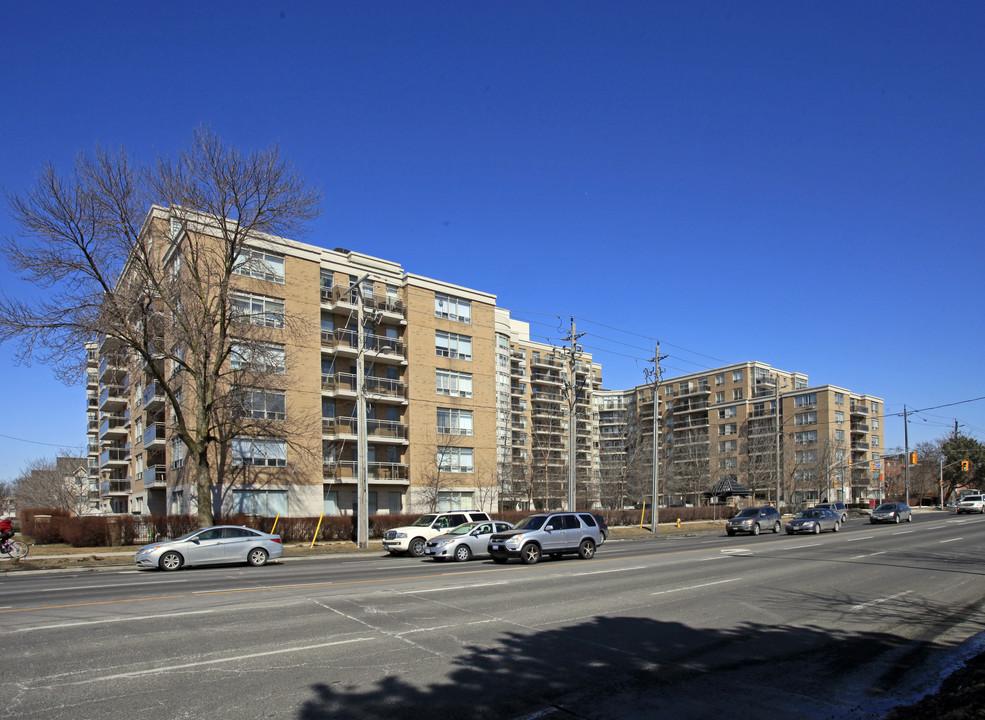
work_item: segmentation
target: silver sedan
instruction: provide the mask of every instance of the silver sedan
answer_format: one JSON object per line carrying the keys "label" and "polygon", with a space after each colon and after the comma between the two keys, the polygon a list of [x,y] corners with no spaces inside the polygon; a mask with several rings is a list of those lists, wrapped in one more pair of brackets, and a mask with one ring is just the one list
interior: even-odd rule
{"label": "silver sedan", "polygon": [[139,548],[135,558],[138,567],[153,568],[169,571],[177,570],[184,566],[235,563],[246,563],[252,566],[263,566],[270,559],[280,558],[283,554],[283,545],[280,536],[266,533],[240,526],[215,526],[194,531],[176,539],[152,543]]}
{"label": "silver sedan", "polygon": [[786,534],[805,533],[817,534],[825,530],[830,530],[837,533],[841,526],[841,515],[831,510],[820,508],[812,508],[798,513],[785,525]]}
{"label": "silver sedan", "polygon": [[512,529],[512,524],[501,521],[469,522],[457,526],[446,533],[433,538],[428,541],[425,548],[425,554],[437,561],[443,561],[450,558],[462,562],[478,556],[488,556],[488,538],[495,532],[502,532]]}

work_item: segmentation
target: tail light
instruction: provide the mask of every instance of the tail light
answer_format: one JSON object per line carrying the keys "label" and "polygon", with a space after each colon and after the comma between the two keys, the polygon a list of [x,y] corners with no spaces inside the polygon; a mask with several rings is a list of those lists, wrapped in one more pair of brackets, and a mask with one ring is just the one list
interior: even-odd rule
{"label": "tail light", "polygon": [[279,544],[282,544],[282,541],[280,537],[278,536],[271,538],[272,541]]}

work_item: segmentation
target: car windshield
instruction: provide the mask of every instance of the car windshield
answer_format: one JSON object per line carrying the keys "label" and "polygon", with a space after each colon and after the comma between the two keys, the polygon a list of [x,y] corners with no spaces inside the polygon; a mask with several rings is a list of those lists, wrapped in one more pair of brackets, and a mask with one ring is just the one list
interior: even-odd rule
{"label": "car windshield", "polygon": [[429,526],[434,520],[438,516],[434,515],[424,515],[414,522],[410,527],[416,527]]}
{"label": "car windshield", "polygon": [[810,510],[804,510],[797,514],[796,518],[807,519],[815,519],[823,517],[824,513],[817,509],[812,509]]}
{"label": "car windshield", "polygon": [[174,542],[183,541],[188,540],[202,532],[202,529],[197,529],[193,531],[175,539]]}
{"label": "car windshield", "polygon": [[532,515],[522,519],[521,521],[514,526],[514,529],[520,530],[524,529],[533,530],[537,530],[541,528],[546,520],[546,516],[542,515]]}
{"label": "car windshield", "polygon": [[965,497],[963,501],[968,502],[982,502],[982,496],[978,495],[970,495]]}
{"label": "car windshield", "polygon": [[753,517],[758,515],[758,510],[755,508],[747,508],[742,510],[738,513],[736,517]]}
{"label": "car windshield", "polygon": [[479,523],[475,522],[465,523],[458,526],[450,530],[445,534],[452,535],[464,535],[469,533],[472,529],[476,527]]}
{"label": "car windshield", "polygon": [[876,510],[878,513],[879,511],[886,512],[892,512],[896,510],[896,504],[892,503],[886,503],[877,507]]}

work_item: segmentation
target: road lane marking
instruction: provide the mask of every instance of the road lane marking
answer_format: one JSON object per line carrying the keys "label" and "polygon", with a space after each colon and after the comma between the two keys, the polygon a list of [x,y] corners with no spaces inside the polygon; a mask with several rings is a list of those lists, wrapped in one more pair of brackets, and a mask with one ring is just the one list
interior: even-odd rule
{"label": "road lane marking", "polygon": [[571,576],[579,576],[594,575],[606,573],[621,572],[642,569],[648,569],[648,566],[633,566],[635,567],[622,568],[618,568],[596,571],[577,572],[571,573]]}
{"label": "road lane marking", "polygon": [[893,536],[897,535],[910,534],[916,531],[912,530],[906,530],[904,531],[899,531],[891,533]]}
{"label": "road lane marking", "polygon": [[782,546],[782,549],[798,549],[817,546],[822,544],[820,542],[811,543],[791,546],[787,545]]}
{"label": "road lane marking", "polygon": [[875,599],[871,601],[850,607],[849,610],[854,611],[864,609],[868,607],[894,600],[912,593],[912,589],[907,591],[884,597]]}
{"label": "road lane marking", "polygon": [[303,652],[341,645],[371,640],[371,637],[361,637],[347,640],[343,640],[304,646],[293,647],[269,651],[245,654],[231,657],[227,657],[155,668],[87,679],[71,683],[62,683],[60,684],[80,685],[139,677],[223,663],[238,662],[258,658],[297,652]]}
{"label": "road lane marking", "polygon": [[856,541],[870,539],[874,537],[875,536],[862,536],[860,537],[846,538],[845,542],[854,542]]}
{"label": "road lane marking", "polygon": [[161,614],[142,616],[133,616],[95,620],[62,623],[50,625],[15,629],[11,632],[32,632],[38,630],[45,630],[112,623],[149,620],[167,619],[190,615],[210,614],[216,612],[215,608],[210,610],[190,611],[177,613]]}
{"label": "road lane marking", "polygon": [[441,592],[450,590],[467,589],[508,584],[507,581],[501,581],[499,582],[495,582],[443,587],[412,591],[402,591],[402,594],[411,595],[434,592]]}
{"label": "road lane marking", "polygon": [[962,540],[964,538],[959,537],[942,541],[939,541],[939,544],[941,544],[958,541]]}
{"label": "road lane marking", "polygon": [[878,555],[885,554],[886,551],[881,551],[877,552],[855,556],[848,559],[858,559],[868,557],[872,557]]}
{"label": "road lane marking", "polygon": [[731,579],[716,581],[673,589],[651,593],[651,595],[659,595],[690,590],[698,589],[711,586],[734,582],[739,580],[742,578],[735,578]]}

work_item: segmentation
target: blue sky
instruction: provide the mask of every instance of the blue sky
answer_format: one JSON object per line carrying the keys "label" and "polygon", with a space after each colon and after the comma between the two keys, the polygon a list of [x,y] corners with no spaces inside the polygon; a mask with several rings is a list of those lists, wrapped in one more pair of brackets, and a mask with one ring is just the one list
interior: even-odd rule
{"label": "blue sky", "polygon": [[[302,240],[331,248],[343,247],[399,262],[408,271],[493,293],[543,341],[559,341],[573,315],[584,347],[601,363],[607,388],[637,385],[659,338],[668,377],[750,359],[808,374],[811,384],[833,384],[886,398],[885,446],[903,445],[902,407],[923,410],[910,418],[909,444],[940,437],[954,428],[985,442],[982,297],[978,284],[985,264],[985,146],[981,124],[985,103],[985,3],[977,2],[338,2],[0,3],[0,186],[23,191],[46,158],[67,169],[75,153],[99,144],[150,158],[155,151],[171,153],[205,122],[229,143],[249,150],[276,143],[325,194],[324,212]],[[27,461],[85,443],[84,387],[63,387],[45,366],[15,367],[12,348],[0,347],[0,379],[6,410],[0,418],[0,479],[15,477]],[[11,294],[26,292],[4,265],[0,285]],[[0,235],[16,231],[4,207]]]}

